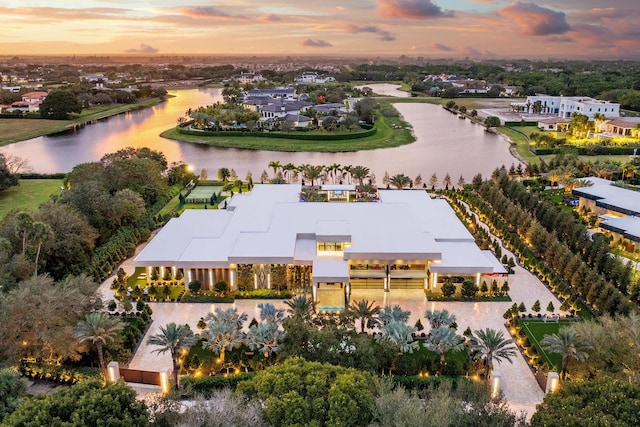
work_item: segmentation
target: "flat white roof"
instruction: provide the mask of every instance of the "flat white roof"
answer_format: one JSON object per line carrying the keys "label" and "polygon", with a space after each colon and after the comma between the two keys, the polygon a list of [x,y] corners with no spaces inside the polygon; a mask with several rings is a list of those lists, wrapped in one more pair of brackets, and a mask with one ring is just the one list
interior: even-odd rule
{"label": "flat white roof", "polygon": [[574,194],[591,199],[596,201],[596,205],[605,208],[613,210],[617,210],[628,215],[640,214],[640,192],[615,186],[612,181],[595,177],[590,177],[585,179],[589,181],[594,185],[587,187],[581,187],[574,189]]}
{"label": "flat white roof", "polygon": [[635,216],[620,217],[600,216],[605,220],[600,223],[601,227],[624,235],[629,238],[631,238],[636,241],[640,241],[640,218]]}
{"label": "flat white roof", "polygon": [[227,210],[187,210],[179,218],[171,220],[133,261],[135,266],[176,266],[182,268],[225,268],[234,263],[261,263],[314,264],[314,278],[318,267],[329,262],[316,255],[316,242],[350,242],[351,246],[345,249],[341,262],[320,267],[333,274],[331,268],[344,268],[348,260],[359,261],[374,260],[385,263],[442,260],[436,271],[493,273],[493,265],[480,251],[471,235],[457,218],[453,210],[444,199],[433,199],[423,190],[380,191],[380,202],[299,202],[300,185],[256,185],[251,193],[237,194],[229,201]]}

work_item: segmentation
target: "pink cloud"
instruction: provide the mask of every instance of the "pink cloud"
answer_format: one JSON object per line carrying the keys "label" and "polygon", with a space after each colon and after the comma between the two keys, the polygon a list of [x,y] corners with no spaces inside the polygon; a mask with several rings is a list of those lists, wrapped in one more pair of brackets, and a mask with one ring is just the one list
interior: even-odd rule
{"label": "pink cloud", "polygon": [[180,9],[181,12],[186,15],[194,18],[219,19],[237,19],[246,20],[250,18],[242,15],[233,15],[219,9],[213,7],[205,6],[196,6],[192,7],[185,7]]}
{"label": "pink cloud", "polygon": [[160,50],[144,43],[140,43],[139,48],[133,48],[125,50],[125,52],[130,53],[146,53],[148,54],[160,52],[158,51]]}
{"label": "pink cloud", "polygon": [[345,24],[345,30],[350,33],[370,33],[377,34],[380,40],[385,41],[392,41],[396,39],[396,36],[392,33],[388,31],[374,25],[359,26],[352,24]]}
{"label": "pink cloud", "polygon": [[311,47],[324,48],[328,47],[332,47],[331,43],[324,40],[317,39],[313,39],[309,38],[301,42],[302,46]]}
{"label": "pink cloud", "polygon": [[259,20],[263,22],[279,22],[283,20],[277,15],[270,13],[266,14],[265,14],[259,17]]}
{"label": "pink cloud", "polygon": [[498,13],[502,16],[512,20],[519,28],[523,34],[536,36],[558,34],[563,34],[569,31],[571,28],[567,21],[564,13],[541,7],[533,3],[525,3],[518,1],[498,9]]}
{"label": "pink cloud", "polygon": [[448,11],[444,11],[441,7],[434,4],[429,0],[377,0],[378,4],[378,13],[383,16],[391,17],[417,19],[430,18],[445,16],[451,16],[452,12]]}
{"label": "pink cloud", "polygon": [[454,49],[450,47],[440,43],[435,43],[431,45],[431,47],[439,51],[445,52],[449,52],[454,51]]}

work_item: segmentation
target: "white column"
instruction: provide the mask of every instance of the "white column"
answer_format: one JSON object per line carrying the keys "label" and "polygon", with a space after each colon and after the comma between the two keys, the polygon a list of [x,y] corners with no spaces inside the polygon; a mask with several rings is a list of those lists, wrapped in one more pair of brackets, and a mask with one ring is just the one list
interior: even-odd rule
{"label": "white column", "polygon": [[475,285],[478,286],[480,286],[480,281],[481,275],[482,274],[478,273],[476,275],[476,281]]}
{"label": "white column", "polygon": [[213,271],[210,267],[208,270],[209,282],[209,287],[211,290],[214,286]]}
{"label": "white column", "polygon": [[432,290],[433,292],[436,288],[438,276],[438,273],[432,272]]}
{"label": "white column", "polygon": [[162,368],[159,373],[160,377],[160,384],[163,395],[168,393],[170,389],[169,382],[169,375],[170,369],[168,368]]}
{"label": "white column", "polygon": [[312,289],[313,303],[316,304],[317,302],[317,283],[313,283],[312,285]]}

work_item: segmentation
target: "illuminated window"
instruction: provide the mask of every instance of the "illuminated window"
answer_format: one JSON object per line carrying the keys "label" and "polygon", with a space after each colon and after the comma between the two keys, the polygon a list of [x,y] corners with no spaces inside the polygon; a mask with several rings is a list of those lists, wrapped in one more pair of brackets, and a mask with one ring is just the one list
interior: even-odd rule
{"label": "illuminated window", "polygon": [[344,249],[350,247],[350,243],[346,242],[317,242],[317,253],[320,254],[334,255],[338,255],[343,253]]}

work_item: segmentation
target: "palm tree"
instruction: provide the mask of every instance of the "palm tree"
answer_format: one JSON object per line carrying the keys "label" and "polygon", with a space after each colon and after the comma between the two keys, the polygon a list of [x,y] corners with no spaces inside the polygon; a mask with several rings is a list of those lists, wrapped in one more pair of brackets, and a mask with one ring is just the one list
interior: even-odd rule
{"label": "palm tree", "polygon": [[261,324],[251,326],[247,335],[247,344],[251,350],[260,351],[267,359],[271,354],[275,354],[279,349],[279,343],[284,339],[285,335],[283,331],[279,330],[277,325],[272,323],[259,323]]}
{"label": "palm tree", "polygon": [[175,390],[179,390],[179,375],[181,368],[181,364],[178,359],[181,351],[189,348],[194,345],[196,341],[196,337],[188,325],[177,325],[173,322],[168,324],[164,327],[160,327],[160,333],[150,336],[147,342],[150,346],[151,344],[160,347],[152,352],[163,354],[169,350],[172,358]]}
{"label": "palm tree", "polygon": [[260,317],[261,321],[268,323],[272,323],[278,325],[281,323],[284,318],[284,309],[280,309],[276,308],[273,304],[267,303],[261,303],[257,306],[260,310]]}
{"label": "palm tree", "polygon": [[216,308],[214,313],[208,314],[204,319],[207,324],[207,328],[200,334],[204,341],[202,346],[220,354],[220,362],[224,364],[225,358],[225,351],[230,350],[242,344],[243,340],[242,327],[243,323],[248,319],[245,313],[239,314],[236,308],[230,308],[226,310],[221,310],[220,308]]}
{"label": "palm tree", "polygon": [[367,167],[357,165],[359,166],[354,166],[351,170],[351,174],[353,178],[354,179],[359,183],[357,184],[362,184],[364,179],[368,178],[370,173],[370,169]]}
{"label": "palm tree", "polygon": [[298,318],[306,321],[310,320],[313,307],[313,303],[311,299],[308,298],[304,295],[300,295],[285,301],[285,305],[288,307],[287,311],[291,317]]}
{"label": "palm tree", "polygon": [[268,163],[268,167],[273,169],[274,176],[277,175],[278,169],[279,171],[282,167],[280,161],[271,161]]}
{"label": "palm tree", "polygon": [[335,185],[335,180],[337,173],[341,171],[341,165],[336,163],[330,165],[325,167],[325,172],[331,177],[333,185],[334,183]]}
{"label": "palm tree", "polygon": [[458,351],[464,348],[463,339],[457,335],[455,329],[445,325],[441,325],[431,330],[427,339],[424,344],[426,348],[439,354],[441,364],[445,364],[445,353],[451,350]]}
{"label": "palm tree", "polygon": [[601,132],[601,128],[602,124],[606,121],[606,117],[604,114],[600,113],[594,113],[593,116],[595,127],[596,132]]}
{"label": "palm tree", "polygon": [[474,360],[484,360],[484,377],[487,382],[489,377],[489,372],[493,367],[494,358],[500,364],[502,359],[506,360],[510,363],[513,363],[511,358],[516,355],[516,349],[510,338],[505,339],[502,331],[497,331],[493,329],[487,328],[483,330],[475,330],[471,339],[471,348],[475,353]]}
{"label": "palm tree", "polygon": [[311,185],[314,186],[317,179],[321,177],[324,169],[323,166],[302,165],[302,172],[305,179],[311,182]]}
{"label": "palm tree", "polygon": [[419,347],[419,343],[415,341],[413,335],[418,330],[414,327],[408,325],[404,322],[400,321],[392,321],[388,323],[381,325],[380,328],[381,335],[376,335],[376,340],[388,343],[399,353],[411,353]]}
{"label": "palm tree", "polygon": [[21,238],[22,242],[22,254],[24,255],[26,250],[27,244],[27,239],[28,233],[32,226],[34,221],[31,215],[27,212],[18,212],[15,217],[15,228],[16,236]]}
{"label": "palm tree", "polygon": [[382,324],[387,324],[393,322],[407,322],[409,318],[411,312],[402,310],[402,308],[398,305],[391,306],[387,305],[379,312],[379,319]]}
{"label": "palm tree", "polygon": [[562,354],[561,376],[563,380],[566,376],[568,364],[571,360],[583,361],[589,357],[588,351],[593,349],[591,343],[585,340],[574,330],[570,328],[560,328],[557,334],[549,335],[545,335],[541,342],[542,347],[547,351],[553,353]]}
{"label": "palm tree", "polygon": [[376,316],[380,311],[380,306],[374,305],[376,301],[369,303],[368,300],[353,301],[348,308],[348,312],[356,319],[360,319],[361,332],[365,332],[366,325],[373,322]]}
{"label": "palm tree", "polygon": [[429,321],[432,329],[435,329],[444,326],[451,328],[456,323],[456,319],[455,315],[451,314],[445,309],[441,310],[436,310],[432,311],[427,309],[425,313],[425,317]]}
{"label": "palm tree", "polygon": [[98,353],[99,364],[102,374],[106,376],[106,368],[103,351],[103,346],[109,342],[113,342],[117,337],[124,327],[123,323],[119,318],[111,316],[105,313],[87,313],[83,319],[79,321],[74,330],[74,336],[80,343],[87,342],[94,344]]}
{"label": "palm tree", "polygon": [[390,178],[390,184],[394,186],[398,189],[401,190],[410,185],[412,182],[411,178],[403,174],[396,174]]}
{"label": "palm tree", "polygon": [[36,253],[35,262],[34,276],[37,276],[39,259],[41,251],[42,244],[47,240],[53,236],[53,231],[49,225],[42,222],[37,221],[33,223],[29,232],[29,240],[34,241],[37,245],[37,249]]}
{"label": "palm tree", "polygon": [[342,167],[342,176],[344,181],[346,178],[347,183],[351,184],[352,176],[352,172],[353,166],[351,165],[346,165]]}
{"label": "palm tree", "polygon": [[323,200],[322,197],[318,191],[314,189],[310,188],[303,188],[300,193],[299,196],[301,201],[308,202],[319,202]]}
{"label": "palm tree", "polygon": [[292,182],[291,181],[291,173],[297,170],[296,166],[292,163],[287,163],[286,165],[282,166],[282,170],[285,178],[288,183]]}

